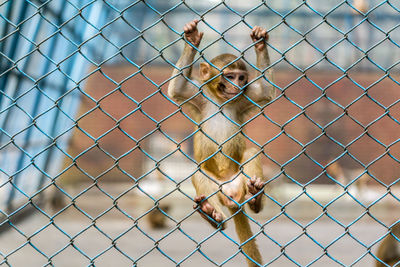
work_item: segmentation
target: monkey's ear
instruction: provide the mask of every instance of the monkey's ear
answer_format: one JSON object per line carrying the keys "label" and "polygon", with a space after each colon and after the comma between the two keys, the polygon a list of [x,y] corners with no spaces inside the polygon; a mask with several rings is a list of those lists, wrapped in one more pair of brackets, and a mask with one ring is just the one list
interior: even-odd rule
{"label": "monkey's ear", "polygon": [[201,62],[200,65],[200,76],[201,80],[206,81],[210,79],[211,77],[211,68],[209,64],[205,62]]}

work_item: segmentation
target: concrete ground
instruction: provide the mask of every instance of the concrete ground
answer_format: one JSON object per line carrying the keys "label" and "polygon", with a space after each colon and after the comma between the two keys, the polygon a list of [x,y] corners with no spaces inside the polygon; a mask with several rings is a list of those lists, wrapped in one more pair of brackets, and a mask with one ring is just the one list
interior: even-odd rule
{"label": "concrete ground", "polygon": [[[87,186],[75,190],[73,206],[70,202],[65,208],[60,210],[45,209],[46,214],[37,211],[25,220],[12,226],[0,235],[0,266],[32,267],[39,266],[133,266],[149,267],[158,266],[245,266],[244,256],[239,252],[233,225],[229,222],[226,231],[215,231],[205,223],[197,213],[193,213],[191,200],[183,195],[193,193],[189,187],[184,187],[165,197],[161,202],[171,204],[167,229],[154,230],[149,227],[145,213],[154,205],[144,194],[122,193],[130,187],[125,185],[101,186],[104,193],[95,187],[80,194]],[[253,233],[258,233],[257,242],[263,255],[264,263],[274,266],[373,266],[373,258],[370,254],[376,252],[377,240],[388,231],[378,221],[387,225],[399,218],[399,202],[389,195],[376,204],[370,198],[359,204],[347,196],[334,200],[339,194],[332,188],[309,186],[306,196],[301,189],[289,189],[274,196],[277,202],[269,199],[263,212],[256,215],[249,213],[257,223],[252,223]],[[374,191],[377,197],[383,196],[385,192]],[[145,185],[142,190],[147,192]],[[319,202],[324,208],[314,202]]]}

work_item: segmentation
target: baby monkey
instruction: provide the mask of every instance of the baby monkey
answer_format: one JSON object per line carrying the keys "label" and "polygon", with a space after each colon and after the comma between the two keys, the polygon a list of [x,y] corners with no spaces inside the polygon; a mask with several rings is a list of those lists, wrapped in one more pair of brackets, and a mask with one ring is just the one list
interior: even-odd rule
{"label": "baby monkey", "polygon": [[255,48],[257,73],[251,77],[243,60],[231,54],[222,54],[208,62],[200,62],[199,79],[192,77],[192,67],[197,50],[204,34],[198,31],[198,20],[194,20],[184,25],[184,35],[187,42],[180,58],[175,66],[168,89],[168,93],[170,97],[187,109],[187,113],[196,121],[198,127],[194,136],[194,158],[199,163],[200,169],[192,176],[192,182],[196,190],[195,207],[205,219],[214,227],[224,229],[226,216],[222,209],[222,205],[227,207],[233,216],[237,233],[241,243],[247,242],[243,247],[249,266],[259,266],[263,263],[249,224],[248,219],[244,212],[244,203],[248,204],[249,208],[257,213],[262,209],[263,192],[265,180],[262,171],[262,165],[258,150],[254,148],[246,148],[245,138],[242,132],[242,127],[246,122],[246,118],[254,111],[260,111],[275,95],[275,89],[267,82],[266,75],[271,81],[270,61],[266,43],[268,39],[267,31],[257,25],[249,32]]}

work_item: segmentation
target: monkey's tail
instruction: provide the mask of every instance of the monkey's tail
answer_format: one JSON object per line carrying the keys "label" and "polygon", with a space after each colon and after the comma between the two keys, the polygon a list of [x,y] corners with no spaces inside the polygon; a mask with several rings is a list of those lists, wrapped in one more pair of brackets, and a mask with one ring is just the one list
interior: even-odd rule
{"label": "monkey's tail", "polygon": [[231,209],[232,214],[237,214],[233,217],[235,224],[235,226],[238,237],[241,244],[246,243],[242,247],[243,252],[246,254],[246,258],[249,267],[255,267],[262,266],[262,258],[257,245],[254,237],[250,227],[249,220],[242,210],[238,212],[238,209]]}

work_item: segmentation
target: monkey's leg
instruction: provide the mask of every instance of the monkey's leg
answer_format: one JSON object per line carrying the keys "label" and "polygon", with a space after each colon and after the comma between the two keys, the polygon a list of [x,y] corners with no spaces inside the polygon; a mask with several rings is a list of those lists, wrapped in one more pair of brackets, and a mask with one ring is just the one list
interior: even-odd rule
{"label": "monkey's leg", "polygon": [[[264,192],[263,194],[265,178],[263,174],[261,160],[260,156],[255,156],[258,150],[254,148],[250,148],[245,151],[243,158],[243,163],[245,163],[243,167],[243,171],[246,175],[243,174],[243,178],[247,184],[247,193],[245,197],[246,200],[250,199],[248,202],[250,208],[256,213],[257,213],[261,210],[263,206],[263,201],[262,203]],[[247,178],[250,177],[250,179]]]}
{"label": "monkey's leg", "polygon": [[229,208],[239,208],[238,204],[239,204],[243,203],[247,190],[247,186],[245,177],[243,177],[243,174],[239,173],[233,176],[229,181],[222,184],[222,192],[219,196],[220,200],[224,206],[228,207]]}
{"label": "monkey's leg", "polygon": [[247,262],[249,267],[262,266],[262,258],[257,245],[254,237],[250,227],[249,221],[247,217],[244,212],[244,206],[243,211],[239,211],[235,208],[230,208],[231,213],[234,215],[233,219],[234,219],[236,231],[239,238],[241,244],[245,243],[242,248],[244,253],[245,253]]}
{"label": "monkey's leg", "polygon": [[[193,199],[197,204],[192,207],[196,209],[199,207],[198,211],[202,217],[210,223],[214,228],[218,228],[221,222],[225,220],[227,216],[222,212],[221,204],[218,197],[219,191],[219,187],[217,184],[210,180],[210,178],[203,174],[198,171],[192,178],[192,182],[196,190],[197,196]],[[225,223],[222,224],[222,229],[225,229]],[[215,192],[218,192],[216,195]]]}

